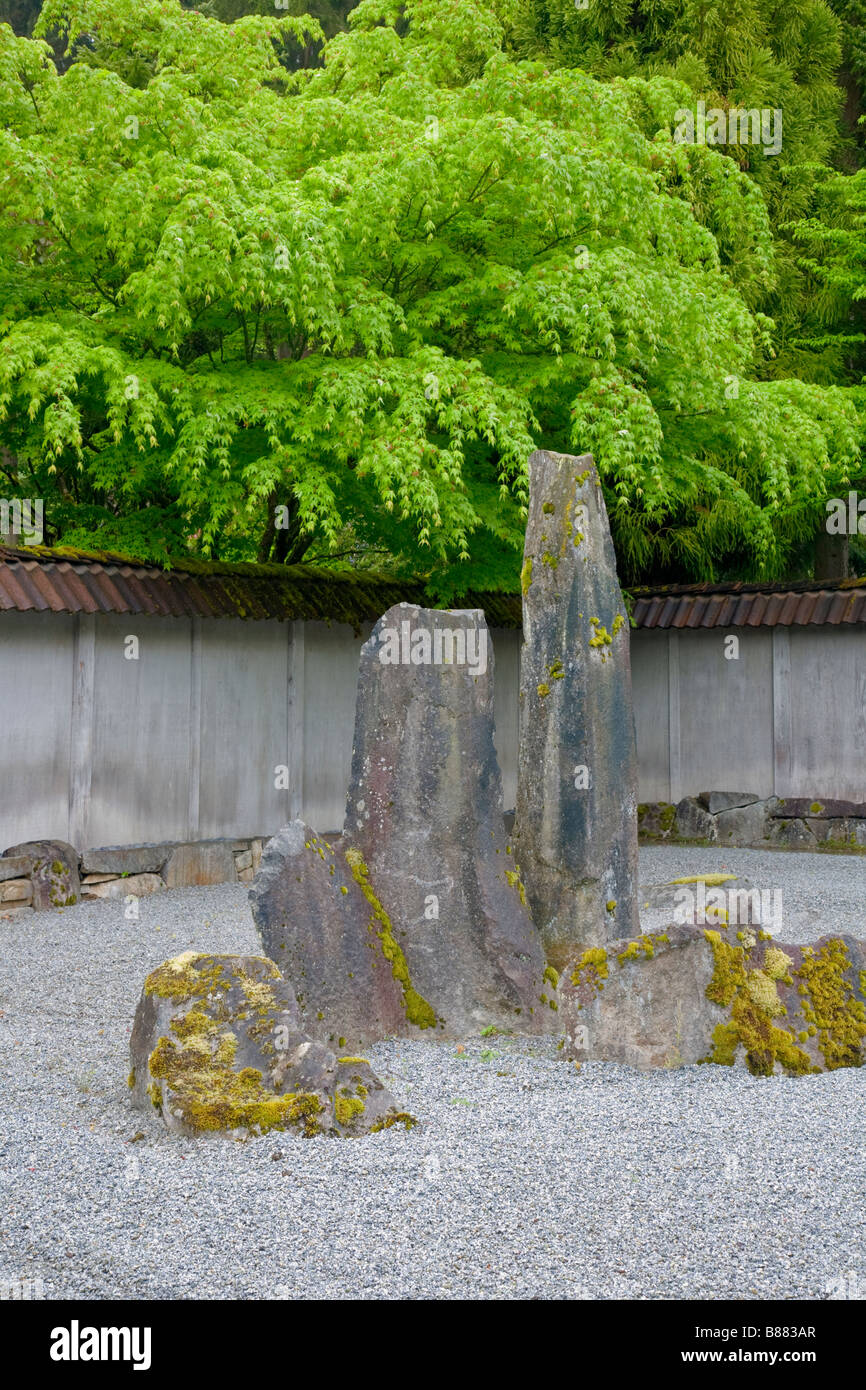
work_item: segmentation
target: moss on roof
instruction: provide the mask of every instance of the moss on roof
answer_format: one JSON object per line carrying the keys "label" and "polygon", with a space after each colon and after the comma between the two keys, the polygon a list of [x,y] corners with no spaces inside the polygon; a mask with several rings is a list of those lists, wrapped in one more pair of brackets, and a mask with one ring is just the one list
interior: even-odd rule
{"label": "moss on roof", "polygon": [[[346,623],[358,631],[362,623],[374,621],[400,601],[433,608],[425,576],[406,578],[369,571],[331,570],[316,566],[210,560],[181,555],[164,564],[106,551],[88,551],[65,546],[16,548],[0,546],[0,563],[16,567],[21,588],[28,589],[27,577],[35,563],[44,568],[44,580],[49,582],[53,565],[73,565],[103,610],[183,616],[236,617],[248,620],[320,620]],[[469,591],[448,605],[452,608],[482,608],[490,626],[516,628],[521,626],[520,594]],[[55,611],[89,611],[84,604],[71,608],[68,586],[57,585]],[[147,580],[147,584],[122,584],[122,573],[111,585],[112,571],[132,570]],[[117,591],[130,593],[126,608],[117,609]],[[44,608],[44,591],[40,598],[25,607]],[[16,600],[0,607],[22,606]]]}

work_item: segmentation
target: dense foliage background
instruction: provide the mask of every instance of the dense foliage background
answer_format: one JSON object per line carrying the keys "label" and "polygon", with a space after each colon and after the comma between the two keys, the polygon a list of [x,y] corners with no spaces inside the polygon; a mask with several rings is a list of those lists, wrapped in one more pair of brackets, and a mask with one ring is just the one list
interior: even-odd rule
{"label": "dense foliage background", "polygon": [[[431,594],[446,601],[468,587],[517,587],[529,451],[535,446],[595,454],[602,474],[624,581],[800,577],[866,570],[863,538],[827,545],[825,500],[866,486],[863,448],[866,405],[866,191],[861,116],[866,65],[860,0],[733,0],[723,11],[697,0],[587,0],[419,0],[267,4],[265,0],[210,0],[193,11],[172,0],[48,0],[38,21],[28,0],[1,0],[0,68],[0,492],[45,499],[47,541],[163,559],[188,552],[230,559],[318,560],[430,575]],[[783,148],[676,143],[677,110],[708,106],[781,109]]]}

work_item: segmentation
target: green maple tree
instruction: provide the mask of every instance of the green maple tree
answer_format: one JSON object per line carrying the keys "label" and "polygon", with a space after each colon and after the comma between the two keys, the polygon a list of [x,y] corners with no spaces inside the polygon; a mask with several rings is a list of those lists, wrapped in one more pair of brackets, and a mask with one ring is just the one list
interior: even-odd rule
{"label": "green maple tree", "polygon": [[755,307],[777,268],[765,198],[748,172],[714,149],[675,144],[660,117],[690,91],[675,75],[609,81],[508,56],[508,17],[481,0],[362,1],[315,68],[291,72],[279,61],[287,43],[322,43],[319,24],[280,11],[227,25],[164,0],[48,0],[39,27],[65,35],[75,58],[59,75],[45,44],[0,28],[0,464],[9,494],[44,496],[50,539],[162,559],[188,550],[223,557],[346,561],[429,575],[432,595],[445,600],[467,588],[517,586],[530,451],[537,446],[596,454],[624,577],[780,574],[829,497],[848,486],[860,467],[858,417],[846,391],[792,378],[761,380],[773,351],[773,325]]}

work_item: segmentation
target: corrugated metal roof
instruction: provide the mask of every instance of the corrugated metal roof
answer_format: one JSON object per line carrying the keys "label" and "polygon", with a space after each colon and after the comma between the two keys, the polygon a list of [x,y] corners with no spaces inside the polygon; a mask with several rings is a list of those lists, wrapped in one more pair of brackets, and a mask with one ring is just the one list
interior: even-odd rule
{"label": "corrugated metal roof", "polygon": [[635,600],[633,614],[635,625],[643,629],[767,626],[837,625],[866,622],[866,579],[767,585],[738,583],[678,585],[632,591]]}
{"label": "corrugated metal roof", "polygon": [[[338,574],[307,566],[232,564],[183,559],[171,570],[111,553],[37,547],[18,549],[0,546],[0,611],[98,612],[176,617],[237,618],[248,620],[332,620],[358,627],[402,601],[428,606],[424,584],[369,573]],[[637,628],[653,629],[866,623],[866,579],[829,582],[770,585],[732,583],[681,585],[634,590],[633,618]],[[471,591],[460,597],[459,607],[483,608],[490,626],[517,628],[522,624],[520,595]]]}

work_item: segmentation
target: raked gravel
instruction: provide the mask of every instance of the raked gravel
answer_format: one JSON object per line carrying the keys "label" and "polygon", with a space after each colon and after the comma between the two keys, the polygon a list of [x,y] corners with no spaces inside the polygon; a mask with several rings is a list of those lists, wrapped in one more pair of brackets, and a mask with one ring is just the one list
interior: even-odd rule
{"label": "raked gravel", "polygon": [[[144,977],[160,961],[183,950],[259,952],[244,887],[222,886],[164,892],[141,900],[139,922],[125,920],[123,903],[100,902],[0,922],[0,1279],[42,1279],[46,1298],[362,1298],[811,1299],[866,1296],[864,1238],[864,1070],[807,1077],[756,1079],[743,1070],[703,1066],[647,1074],[597,1062],[577,1071],[557,1056],[555,1039],[473,1038],[464,1043],[384,1042],[368,1050],[375,1069],[423,1124],[351,1140],[272,1135],[246,1142],[171,1138],[152,1117],[130,1110],[127,1087],[129,1029]],[[725,868],[784,892],[786,915],[779,939],[804,940],[828,930],[864,934],[866,858],[655,846],[642,850],[642,883]]]}

